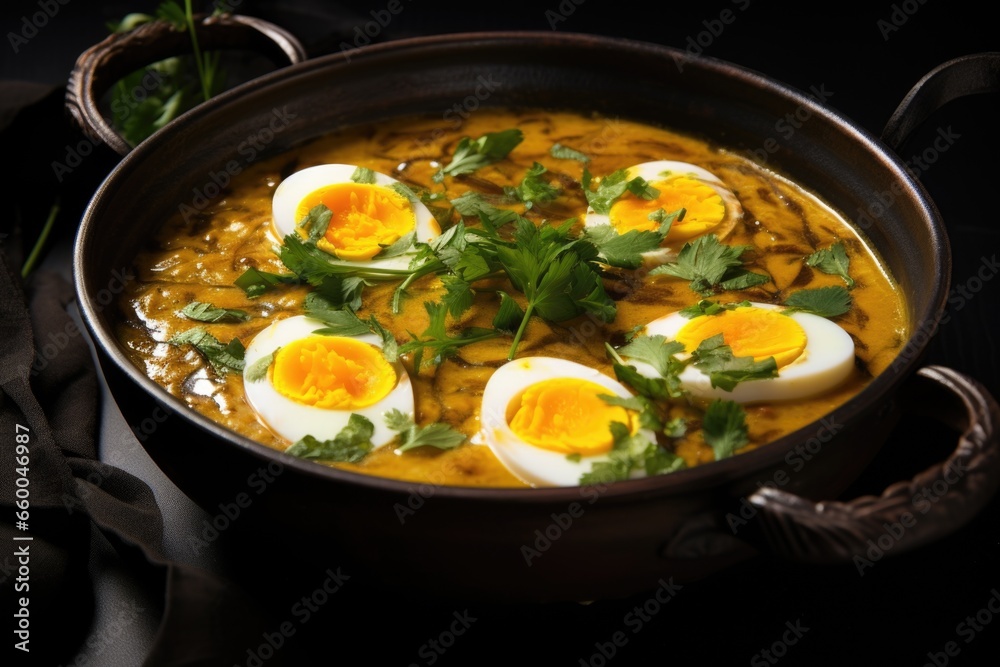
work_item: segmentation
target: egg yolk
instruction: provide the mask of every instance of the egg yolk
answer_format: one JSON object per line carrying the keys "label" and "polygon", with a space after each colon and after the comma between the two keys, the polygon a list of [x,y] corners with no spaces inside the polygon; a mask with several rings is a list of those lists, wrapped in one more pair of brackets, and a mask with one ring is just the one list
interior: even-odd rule
{"label": "egg yolk", "polygon": [[701,342],[721,333],[725,344],[729,346],[737,357],[752,357],[758,362],[773,356],[779,368],[796,360],[804,351],[807,340],[806,334],[801,325],[792,318],[776,311],[750,307],[739,307],[732,310],[726,310],[714,315],[705,315],[694,318],[677,332],[676,339],[690,352],[696,349]]}
{"label": "egg yolk", "polygon": [[350,410],[373,405],[390,393],[397,381],[396,369],[384,359],[379,348],[352,338],[316,335],[294,341],[278,350],[271,371],[271,383],[279,393],[298,403],[327,409]]}
{"label": "egg yolk", "polygon": [[508,408],[508,416],[513,410],[513,416],[508,419],[510,429],[524,441],[539,448],[567,454],[593,455],[609,452],[614,444],[610,430],[610,422],[617,421],[631,427],[630,415],[625,408],[610,405],[598,396],[612,394],[607,388],[596,383],[574,378],[554,378],[530,385]]}
{"label": "egg yolk", "polygon": [[385,246],[393,243],[415,228],[415,218],[409,200],[393,190],[378,185],[351,183],[333,184],[319,189],[306,196],[299,204],[296,211],[296,219],[301,221],[317,204],[323,204],[333,213],[324,236],[317,243],[318,247],[344,260],[367,260],[373,258]]}
{"label": "egg yolk", "polygon": [[662,181],[649,183],[661,193],[655,199],[647,200],[627,194],[612,205],[609,214],[611,224],[622,234],[630,230],[656,231],[661,223],[649,219],[649,215],[661,209],[669,214],[683,208],[685,212],[683,219],[674,221],[666,238],[668,242],[682,241],[701,235],[721,223],[727,211],[721,196],[710,186],[701,181],[684,176],[680,176]]}

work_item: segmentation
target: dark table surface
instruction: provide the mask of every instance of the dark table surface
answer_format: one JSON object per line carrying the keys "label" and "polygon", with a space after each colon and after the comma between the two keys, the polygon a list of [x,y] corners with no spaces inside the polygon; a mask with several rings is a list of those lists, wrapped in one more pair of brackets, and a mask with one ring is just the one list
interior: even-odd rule
{"label": "dark table surface", "polygon": [[[996,499],[974,520],[935,544],[882,560],[860,576],[855,566],[800,565],[762,556],[683,589],[635,632],[625,617],[648,600],[648,593],[630,599],[541,606],[500,606],[460,600],[436,600],[375,589],[362,580],[338,593],[279,652],[298,656],[290,664],[337,664],[345,648],[375,664],[461,665],[499,662],[564,665],[688,664],[697,660],[715,664],[995,665],[1000,648],[1000,604],[1000,499]],[[831,4],[777,6],[757,0],[720,1],[675,8],[665,3],[654,11],[603,0],[553,0],[526,7],[504,3],[447,5],[402,1],[403,10],[374,38],[379,41],[419,34],[495,29],[561,30],[622,36],[685,48],[748,67],[803,90],[816,86],[833,92],[829,104],[876,134],[912,84],[937,64],[967,53],[1000,49],[994,24],[969,2],[871,2],[863,12]],[[991,267],[1000,246],[996,193],[1000,98],[991,95],[957,101],[936,114],[902,151],[904,159],[922,152],[938,128],[949,128],[960,137],[921,177],[947,222],[954,258],[952,286],[970,290],[970,298],[954,299],[949,321],[940,328],[927,360],[971,374],[999,396],[1000,281]],[[205,548],[193,549],[189,538],[208,516],[174,487],[141,450],[109,395],[103,396],[102,459],[115,461],[151,485],[164,512],[167,555],[215,570],[243,582],[280,616],[322,580],[280,562],[244,567],[248,555],[226,533]],[[94,557],[98,607],[90,640],[78,657],[78,664],[139,665],[158,624],[155,607],[108,548]],[[5,44],[0,78],[62,84],[78,52],[105,36],[104,22],[155,3],[104,3],[101,10],[77,0],[60,8],[26,44]],[[270,19],[301,37],[314,55],[334,51],[388,3],[271,2],[246,0],[237,11]],[[946,455],[955,435],[918,419],[903,421],[863,478],[844,497],[881,491],[887,483],[908,477]],[[4,7],[4,34],[21,29],[42,3],[17,1]],[[46,266],[67,272],[72,230],[63,229],[46,260]],[[457,615],[475,619],[453,642],[445,635]],[[627,642],[607,658],[615,632],[627,630]],[[268,665],[267,652],[251,646],[244,664],[254,664],[254,652]]]}

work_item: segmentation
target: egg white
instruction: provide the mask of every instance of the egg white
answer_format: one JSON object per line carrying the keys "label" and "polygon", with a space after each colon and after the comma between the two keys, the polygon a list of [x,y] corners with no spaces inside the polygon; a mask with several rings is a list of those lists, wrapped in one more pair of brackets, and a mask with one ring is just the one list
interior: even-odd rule
{"label": "egg white", "polygon": [[[278,185],[272,198],[272,230],[280,243],[287,234],[299,233],[296,212],[301,201],[312,192],[329,185],[340,183],[350,183],[357,166],[344,164],[323,164],[295,172]],[[426,243],[441,234],[440,227],[430,211],[421,201],[410,198],[410,204],[414,214],[416,241]],[[337,259],[331,256],[331,260],[349,262],[354,265],[396,269],[407,269],[413,254],[409,253],[390,258],[353,261]],[[390,187],[400,181],[375,171],[375,185]]]}
{"label": "egg white", "polygon": [[[375,404],[362,408],[344,410],[320,408],[299,403],[279,393],[271,383],[270,374],[262,380],[254,382],[244,378],[245,393],[248,401],[257,414],[272,431],[293,443],[307,435],[323,440],[332,439],[346,426],[352,412],[368,418],[375,426],[371,442],[376,448],[391,442],[397,434],[385,425],[384,414],[394,408],[414,417],[414,399],[411,381],[403,366],[398,362],[393,364],[398,380],[396,385],[389,394]],[[245,360],[247,368],[263,357],[272,354],[277,348],[285,346],[296,340],[308,337],[316,330],[327,326],[321,321],[304,316],[293,316],[273,323],[258,334],[246,349]],[[353,338],[381,349],[383,339],[373,334],[365,334]]]}
{"label": "egg white", "polygon": [[[481,413],[482,436],[496,457],[515,475],[532,486],[577,486],[582,475],[591,471],[594,463],[610,460],[608,454],[585,456],[578,462],[569,461],[566,454],[537,447],[522,440],[510,427],[507,421],[507,410],[510,403],[528,387],[539,382],[555,378],[577,378],[598,384],[606,388],[610,394],[625,398],[633,396],[624,386],[595,369],[567,360],[548,357],[527,357],[512,361],[499,368],[491,377],[484,390]],[[639,430],[646,437],[655,443],[655,435],[649,430]],[[632,477],[646,476],[644,470],[634,470]]]}
{"label": "egg white", "polygon": [[[682,385],[693,395],[705,398],[721,398],[743,403],[791,400],[815,396],[835,387],[851,374],[855,361],[854,343],[850,335],[835,323],[821,316],[803,312],[793,312],[788,315],[802,327],[806,335],[806,345],[801,355],[791,363],[779,368],[777,377],[741,382],[730,392],[711,386],[710,377],[692,364],[687,366],[679,376]],[[649,335],[661,335],[673,341],[681,328],[693,321],[676,312],[648,323],[642,333]],[[650,365],[629,359],[628,363],[635,366],[640,373],[649,377],[658,377],[656,370]],[[785,310],[782,306],[760,303],[750,303],[754,307],[767,310]],[[683,359],[690,357],[690,350],[676,356]]]}
{"label": "egg white", "polygon": [[[639,176],[653,184],[679,177],[688,177],[708,185],[720,195],[725,206],[725,216],[719,224],[705,232],[716,234],[721,240],[731,232],[738,221],[742,218],[743,210],[738,198],[716,175],[696,165],[677,161],[661,160],[638,164],[627,168],[628,180]],[[683,241],[669,242],[662,247],[642,254],[645,267],[652,267],[676,260],[678,254],[684,243],[694,239],[688,239]],[[585,226],[611,225],[610,216],[597,213],[589,206],[583,221]]]}

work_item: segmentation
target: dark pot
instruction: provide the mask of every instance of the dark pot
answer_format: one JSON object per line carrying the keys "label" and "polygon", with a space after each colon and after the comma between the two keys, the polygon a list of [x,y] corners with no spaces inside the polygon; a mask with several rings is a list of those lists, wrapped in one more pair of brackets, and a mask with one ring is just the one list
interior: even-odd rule
{"label": "dark pot", "polygon": [[[650,44],[571,34],[500,33],[456,35],[398,41],[294,65],[225,93],[171,123],[125,156],[87,207],[76,246],[75,269],[80,308],[97,345],[112,392],[153,459],[180,488],[214,515],[242,493],[251,497],[238,526],[281,541],[297,559],[335,547],[387,582],[458,595],[515,600],[580,600],[625,595],[657,587],[660,578],[686,582],[707,575],[764,549],[791,558],[818,562],[849,561],[884,535],[887,523],[904,525],[893,554],[944,536],[970,519],[995,492],[998,476],[997,404],[977,382],[945,368],[916,369],[944,308],[950,271],[949,244],[934,204],[892,151],[934,106],[986,85],[970,76],[998,62],[992,55],[951,63],[915,89],[887,128],[888,146],[819,102],[772,80],[733,65]],[[113,312],[100,302],[116,272],[128,267],[148,233],[231,160],[246,161],[236,148],[282,113],[287,122],[266,147],[268,155],[287,150],[338,127],[405,114],[442,113],[473,92],[484,74],[500,84],[484,104],[592,110],[668,126],[738,150],[755,150],[774,140],[775,119],[807,110],[810,120],[770,152],[768,164],[847,212],[869,211],[858,220],[909,298],[909,326],[913,333],[893,367],[825,419],[750,453],[674,474],[598,487],[492,490],[418,485],[348,473],[292,458],[242,437],[190,410],[133,366],[112,333]],[[859,476],[906,408],[953,421],[964,433],[950,459],[876,497],[830,503]],[[82,118],[93,122],[93,98],[104,62],[84,59],[71,87],[71,103]],[[926,515],[914,510],[913,494],[938,482],[942,497]],[[872,204],[887,191],[895,194],[893,204],[876,216]]]}

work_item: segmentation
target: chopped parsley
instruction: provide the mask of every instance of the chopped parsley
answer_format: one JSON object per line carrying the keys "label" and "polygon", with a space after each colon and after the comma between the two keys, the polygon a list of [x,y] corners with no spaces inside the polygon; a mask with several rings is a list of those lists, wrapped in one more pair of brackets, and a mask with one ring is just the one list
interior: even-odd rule
{"label": "chopped parsley", "polygon": [[612,422],[609,427],[613,436],[614,444],[607,461],[599,461],[592,464],[591,471],[582,475],[579,483],[583,485],[601,484],[628,479],[634,470],[644,470],[648,476],[675,471],[686,466],[682,458],[660,447],[640,433],[632,434],[625,424],[618,422]]}
{"label": "chopped parsley", "polygon": [[743,268],[742,254],[751,246],[730,246],[722,244],[713,233],[685,243],[675,262],[662,265],[651,270],[649,275],[668,275],[691,281],[690,289],[704,296],[713,294],[716,288],[724,290],[741,290],[771,281],[769,276],[751,272]]}
{"label": "chopped parsley", "polygon": [[586,164],[590,163],[590,158],[585,154],[579,151],[556,142],[550,149],[549,153],[553,158],[574,160]]}
{"label": "chopped parsley", "polygon": [[181,314],[192,320],[209,323],[226,322],[247,322],[251,317],[246,311],[233,309],[218,308],[209,303],[194,301],[189,304],[182,309]]}
{"label": "chopped parsley", "polygon": [[376,181],[376,174],[372,169],[358,166],[349,178],[354,182],[360,184],[374,184]]}
{"label": "chopped parsley", "polygon": [[434,181],[440,183],[445,175],[452,176],[457,176],[471,173],[480,168],[502,160],[523,140],[523,135],[520,129],[510,129],[493,133],[487,133],[472,142],[469,137],[465,137],[460,140],[449,163],[440,170],[434,177]]}
{"label": "chopped parsley", "polygon": [[789,309],[807,312],[824,317],[830,318],[845,314],[849,311],[852,305],[852,299],[849,292],[845,287],[837,285],[812,289],[803,289],[793,293],[783,302]]}
{"label": "chopped parsley", "polygon": [[396,452],[401,453],[423,446],[428,446],[443,450],[453,449],[466,441],[466,436],[462,433],[443,423],[434,423],[421,427],[416,425],[410,416],[395,408],[385,413],[384,417],[386,425],[391,429],[400,433],[401,445],[397,447]]}
{"label": "chopped parsley", "polygon": [[424,305],[430,319],[428,326],[420,336],[410,332],[411,340],[398,348],[401,354],[412,353],[414,366],[418,372],[424,360],[425,351],[432,353],[428,360],[435,364],[456,353],[459,348],[470,344],[494,338],[500,335],[496,330],[474,327],[464,329],[456,336],[449,336],[446,325],[448,307],[443,303],[425,302]]}
{"label": "chopped parsley", "polygon": [[703,437],[715,453],[716,461],[732,456],[736,450],[746,445],[749,441],[746,419],[746,413],[740,404],[733,401],[716,399],[707,407],[702,424]]}
{"label": "chopped parsley", "polygon": [[203,355],[217,373],[222,374],[232,371],[243,372],[245,364],[244,359],[245,349],[238,338],[234,338],[227,344],[223,344],[206,330],[202,327],[195,327],[172,337],[167,343],[178,346],[189,344],[193,346],[199,353]]}
{"label": "chopped parsley", "polygon": [[280,348],[277,348],[269,354],[259,359],[245,368],[244,376],[246,381],[253,382],[257,382],[261,381],[267,377],[267,372]]}
{"label": "chopped parsley", "polygon": [[515,187],[505,188],[505,192],[511,197],[524,203],[526,209],[531,209],[535,203],[545,202],[554,199],[560,194],[561,190],[553,186],[542,176],[548,171],[546,167],[538,162],[534,162],[527,172],[519,185]]}
{"label": "chopped parsley", "polygon": [[299,282],[297,275],[285,275],[277,274],[261,271],[255,268],[249,268],[234,281],[234,284],[242,289],[248,298],[255,298],[260,296],[278,285],[285,284],[293,284]]}
{"label": "chopped parsley", "polygon": [[324,460],[333,462],[356,463],[362,460],[373,448],[371,438],[374,432],[374,425],[368,418],[352,412],[346,425],[333,439],[321,441],[311,435],[307,435],[288,448],[285,453],[299,458]]}
{"label": "chopped parsley", "polygon": [[849,274],[850,260],[846,253],[846,248],[842,241],[838,241],[828,248],[818,250],[807,257],[805,261],[808,266],[816,268],[823,273],[840,276],[845,282],[848,289],[854,289],[855,281]]}
{"label": "chopped parsley", "polygon": [[324,204],[320,203],[310,209],[306,216],[298,222],[298,227],[302,229],[306,232],[309,242],[314,243],[323,238],[327,231],[332,217],[332,211]]}
{"label": "chopped parsley", "polygon": [[627,191],[642,199],[651,200],[659,196],[659,190],[649,185],[647,181],[641,177],[629,179],[627,169],[620,169],[601,179],[595,189],[590,188],[594,177],[586,168],[583,174],[582,186],[589,205],[598,214],[607,215],[615,202]]}
{"label": "chopped parsley", "polygon": [[724,344],[724,335],[720,333],[702,341],[692,356],[694,366],[709,376],[711,385],[730,392],[741,382],[778,377],[777,364],[773,356],[758,362],[752,357],[735,357],[730,346]]}

